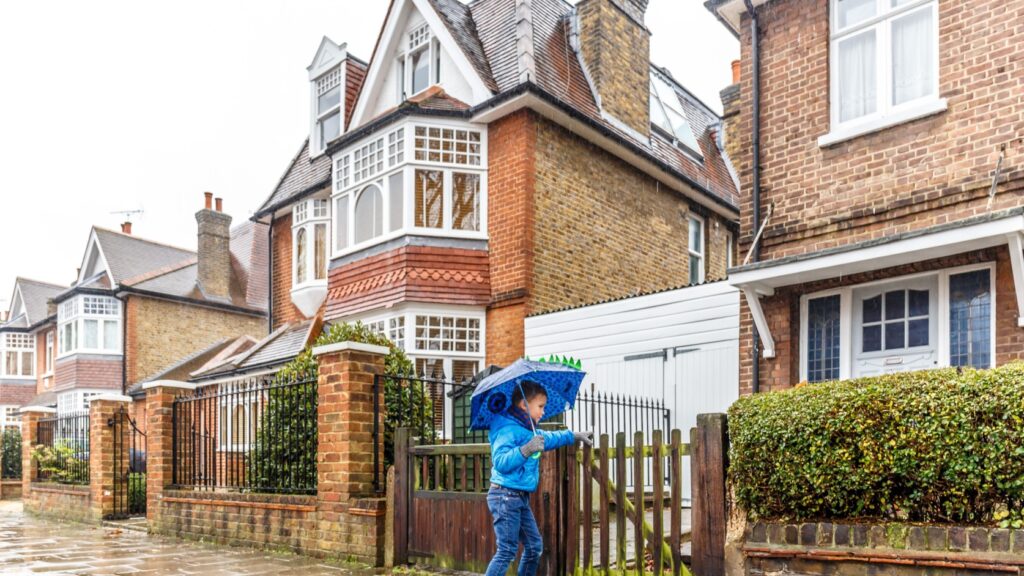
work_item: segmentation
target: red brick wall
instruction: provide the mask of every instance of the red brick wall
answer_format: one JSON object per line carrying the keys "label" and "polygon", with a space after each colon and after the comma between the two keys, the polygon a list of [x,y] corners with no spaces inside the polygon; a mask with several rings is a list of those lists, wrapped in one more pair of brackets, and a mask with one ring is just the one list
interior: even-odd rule
{"label": "red brick wall", "polygon": [[[996,323],[996,365],[1024,358],[1024,331],[1017,326],[1017,305],[1007,247],[1000,247],[894,268],[779,289],[771,298],[762,298],[762,305],[776,345],[776,358],[761,360],[761,391],[779,390],[791,387],[800,381],[800,299],[802,295],[843,286],[848,286],[917,273],[935,271],[947,268],[994,261],[996,265],[996,290],[994,315]],[[745,395],[752,391],[752,370],[750,328],[751,322],[745,300],[741,300],[741,327],[740,392]]]}
{"label": "red brick wall", "polygon": [[269,549],[286,549],[296,552],[311,552],[316,550],[317,515],[315,511],[316,497],[260,494],[219,493],[215,494],[186,491],[164,491],[164,499],[158,504],[161,508],[161,523],[158,530],[161,534],[224,545],[257,546]]}
{"label": "red brick wall", "polygon": [[[948,111],[823,148],[816,141],[830,131],[828,0],[776,0],[759,9],[761,21],[762,155],[762,206],[775,203],[775,212],[764,235],[762,260],[819,250],[919,229],[1021,204],[1024,199],[1024,108],[1024,45],[1018,40],[1024,15],[1024,1],[979,0],[972,2],[939,2],[939,96],[948,99]],[[799,295],[819,288],[799,285],[779,291],[776,297],[762,299],[776,343],[778,359],[761,361],[762,389],[791,386],[798,377]],[[741,73],[739,113],[729,131],[731,156],[742,180],[740,253],[744,255],[755,232],[752,219],[751,96],[751,39],[748,17],[741,24]],[[1020,329],[1009,325],[1018,315],[1004,250],[999,252],[997,362],[1022,356]],[[744,303],[741,319],[741,391],[751,390],[751,319]],[[1000,190],[991,207],[986,202],[999,148],[1006,145]],[[900,274],[896,271],[883,271],[862,277],[873,280]],[[963,259],[958,257],[927,265],[942,267]]]}
{"label": "red brick wall", "polygon": [[292,302],[290,293],[292,286],[292,216],[289,214],[273,221],[273,264],[271,274],[273,327],[276,328],[285,323],[301,321],[304,317],[298,309]]}
{"label": "red brick wall", "polygon": [[7,382],[0,385],[0,404],[15,405],[24,405],[33,398],[36,394],[35,386],[30,382],[26,383],[15,383]]}
{"label": "red brick wall", "polygon": [[55,390],[66,390],[73,387],[82,388],[99,388],[120,389],[122,382],[122,363],[120,359],[101,358],[79,355],[75,355],[55,361]]}
{"label": "red brick wall", "polygon": [[[1019,205],[1024,197],[1024,104],[1024,43],[1019,42],[1020,22],[1024,21],[1024,1],[984,0],[969,2],[939,2],[940,46],[940,96],[948,99],[948,111],[822,149],[816,139],[829,132],[829,45],[828,0],[780,0],[759,9],[762,21],[762,204],[776,203],[775,213],[764,236],[764,260],[907,231],[986,212],[986,200],[1000,145],[1007,145],[1003,171],[1006,180],[992,210]],[[742,232],[745,242],[752,237],[750,130],[751,122],[751,70],[749,22],[745,17],[742,29],[742,70],[738,154],[733,156],[742,182]]]}
{"label": "red brick wall", "polygon": [[33,482],[30,489],[26,492],[23,485],[22,499],[25,511],[50,518],[83,522],[89,522],[99,520],[93,515],[92,502],[89,486],[74,486],[45,482],[39,483]]}
{"label": "red brick wall", "polygon": [[46,338],[47,334],[53,334],[54,360],[56,356],[57,336],[55,327],[51,327],[37,332],[36,341],[36,393],[40,394],[52,389],[54,385],[54,380],[53,376],[47,377],[45,365],[46,359]]}
{"label": "red brick wall", "polygon": [[504,366],[525,355],[525,327],[524,323],[526,303],[517,303],[488,309],[486,317],[486,364]]}
{"label": "red brick wall", "polygon": [[328,320],[405,301],[483,306],[488,302],[490,293],[487,251],[420,246],[404,246],[378,255],[370,256],[331,270],[329,274],[329,290],[324,318]]}

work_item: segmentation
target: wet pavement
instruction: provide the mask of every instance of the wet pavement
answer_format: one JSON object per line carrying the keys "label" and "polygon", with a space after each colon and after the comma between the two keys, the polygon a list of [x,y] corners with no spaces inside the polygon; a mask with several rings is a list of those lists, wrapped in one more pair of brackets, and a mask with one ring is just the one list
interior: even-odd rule
{"label": "wet pavement", "polygon": [[113,528],[54,522],[25,515],[19,501],[0,501],[0,575],[109,575],[120,574],[143,575],[187,575],[248,576],[260,575],[305,576],[367,576],[370,572],[335,566],[302,556],[257,552],[248,549],[209,545],[184,541]]}

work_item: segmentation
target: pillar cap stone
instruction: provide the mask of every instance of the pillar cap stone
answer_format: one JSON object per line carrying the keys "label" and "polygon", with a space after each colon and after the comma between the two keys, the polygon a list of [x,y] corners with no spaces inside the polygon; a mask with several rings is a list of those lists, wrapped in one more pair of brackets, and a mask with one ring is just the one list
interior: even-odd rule
{"label": "pillar cap stone", "polygon": [[104,393],[91,398],[90,402],[100,401],[104,401],[123,402],[129,403],[133,401],[133,400],[130,396],[118,394],[110,393]]}
{"label": "pillar cap stone", "polygon": [[357,342],[345,341],[316,347],[312,349],[313,356],[318,356],[330,353],[345,351],[353,351],[377,354],[384,356],[388,355],[391,351],[388,347]]}
{"label": "pillar cap stone", "polygon": [[176,388],[180,389],[193,390],[197,388],[198,384],[186,382],[170,380],[155,380],[157,381],[146,382],[141,385],[142,390],[147,390],[160,387],[169,388]]}
{"label": "pillar cap stone", "polygon": [[54,408],[43,406],[24,406],[20,408],[19,413],[27,413],[34,412],[41,413],[54,414],[58,411]]}

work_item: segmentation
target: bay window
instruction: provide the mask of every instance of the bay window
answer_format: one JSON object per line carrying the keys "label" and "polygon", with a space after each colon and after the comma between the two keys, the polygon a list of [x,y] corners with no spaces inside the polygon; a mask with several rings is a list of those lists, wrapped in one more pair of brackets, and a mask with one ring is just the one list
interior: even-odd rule
{"label": "bay window", "polygon": [[0,376],[16,378],[22,378],[33,377],[35,373],[35,338],[32,334],[22,333],[5,333],[0,335]]}
{"label": "bay window", "polygon": [[293,207],[293,284],[297,287],[313,283],[323,283],[327,276],[327,240],[330,217],[327,199],[313,199],[300,202]]}
{"label": "bay window", "polygon": [[832,0],[831,43],[831,109],[832,133],[822,138],[820,144],[826,145],[848,137],[919,117],[943,109],[946,104],[938,97],[938,0]]}
{"label": "bay window", "polygon": [[75,352],[117,354],[121,354],[121,306],[119,301],[112,297],[88,295],[81,295],[62,302],[58,308],[58,356],[64,356]]}
{"label": "bay window", "polygon": [[[406,352],[416,365],[417,374],[444,379],[460,380],[474,376],[478,371],[484,359],[484,315],[482,311],[457,311],[427,307],[411,307],[396,313],[368,319],[363,322],[370,329],[385,336]],[[406,330],[407,325],[413,329]]]}
{"label": "bay window", "polygon": [[92,390],[76,390],[63,393],[58,396],[57,409],[58,415],[62,415],[88,413],[90,403],[91,399],[102,394],[111,392],[110,391]]}
{"label": "bay window", "polygon": [[334,257],[405,234],[486,239],[486,182],[484,138],[482,131],[452,126],[406,125],[357,145],[334,159]]}
{"label": "bay window", "polygon": [[801,301],[801,379],[813,382],[946,366],[992,367],[994,358],[994,266],[989,264],[944,270],[890,279],[804,296]]}

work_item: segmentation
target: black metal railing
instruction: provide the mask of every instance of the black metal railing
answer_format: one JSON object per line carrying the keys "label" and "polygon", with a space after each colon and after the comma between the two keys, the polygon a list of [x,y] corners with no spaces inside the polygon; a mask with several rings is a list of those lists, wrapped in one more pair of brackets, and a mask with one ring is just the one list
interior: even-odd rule
{"label": "black metal railing", "polygon": [[71,484],[85,485],[89,483],[89,413],[84,411],[40,419],[37,423],[36,447],[32,450],[36,466],[36,479]]}
{"label": "black metal railing", "polygon": [[108,421],[113,437],[113,477],[112,490],[113,506],[109,518],[118,519],[146,515],[147,435],[139,429],[126,408],[121,406]]}
{"label": "black metal railing", "polygon": [[19,428],[14,427],[10,427],[5,430],[0,430],[0,479],[16,479],[20,480],[22,477],[22,436]]}
{"label": "black metal railing", "polygon": [[240,491],[293,494],[315,494],[317,487],[317,382],[316,378],[282,382],[271,378],[252,378],[199,388],[193,394],[175,399],[172,410],[172,486],[181,489],[208,490],[232,489]]}

